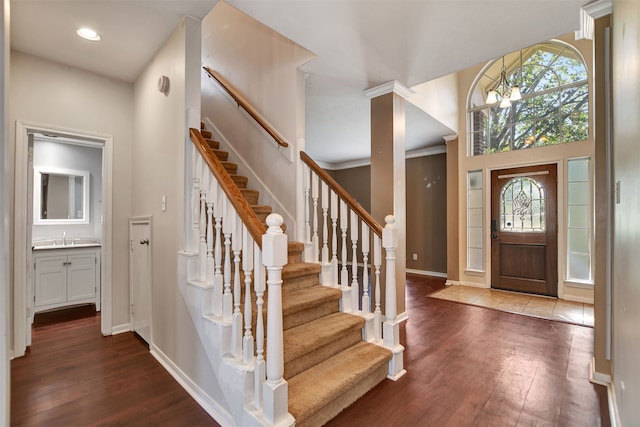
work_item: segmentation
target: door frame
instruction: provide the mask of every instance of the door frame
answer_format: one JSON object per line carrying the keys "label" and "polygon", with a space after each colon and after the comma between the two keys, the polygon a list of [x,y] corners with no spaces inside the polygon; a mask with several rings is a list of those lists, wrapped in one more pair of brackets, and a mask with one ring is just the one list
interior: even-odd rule
{"label": "door frame", "polygon": [[[134,326],[134,320],[131,308],[131,303],[135,302],[134,293],[133,261],[132,256],[135,243],[132,239],[134,226],[139,225],[148,226],[149,230],[149,238],[150,242],[153,242],[152,230],[152,215],[131,217],[129,225],[130,246],[129,279],[129,297],[130,305],[129,309],[130,329],[132,332],[136,332]],[[149,307],[150,305],[149,318],[149,342],[147,343],[152,349],[153,341],[153,279],[152,274],[153,270],[152,261],[152,243],[149,243],[149,260],[147,268],[149,274],[150,284]]]}
{"label": "door frame", "polygon": [[542,159],[536,162],[512,162],[498,165],[494,165],[484,168],[483,179],[483,186],[486,185],[487,190],[483,191],[483,231],[483,241],[485,249],[485,270],[484,274],[488,279],[484,286],[490,289],[491,285],[492,266],[491,263],[491,246],[492,242],[491,233],[491,173],[496,170],[534,166],[555,164],[557,176],[557,191],[556,195],[557,215],[557,255],[558,259],[557,266],[557,299],[564,299],[564,287],[566,274],[566,258],[562,255],[566,253],[566,242],[567,236],[565,231],[566,225],[566,169],[567,161],[571,158],[591,156],[593,154],[578,154],[547,159]]}
{"label": "door frame", "polygon": [[26,350],[28,331],[30,327],[27,323],[27,290],[31,280],[31,259],[30,250],[31,243],[27,241],[30,224],[26,215],[32,191],[28,186],[29,164],[29,133],[41,133],[58,135],[73,139],[84,140],[102,147],[102,214],[101,287],[101,334],[112,335],[112,245],[113,213],[112,208],[113,136],[94,132],[17,120],[16,125],[16,143],[15,168],[14,233],[13,251],[14,255],[13,348],[11,358],[23,356]]}

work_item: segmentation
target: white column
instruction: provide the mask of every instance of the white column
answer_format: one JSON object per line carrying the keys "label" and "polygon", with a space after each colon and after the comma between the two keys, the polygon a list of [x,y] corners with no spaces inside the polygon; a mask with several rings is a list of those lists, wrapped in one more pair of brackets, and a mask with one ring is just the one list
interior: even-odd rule
{"label": "white column", "polygon": [[270,425],[284,424],[293,422],[293,418],[288,412],[288,383],[283,379],[284,369],[283,345],[282,282],[282,268],[287,262],[287,237],[280,228],[283,222],[282,216],[276,214],[272,214],[267,217],[268,229],[262,240],[263,256],[262,261],[267,270],[268,301],[267,318],[267,380],[264,384],[263,392],[264,396],[263,415],[266,422]]}

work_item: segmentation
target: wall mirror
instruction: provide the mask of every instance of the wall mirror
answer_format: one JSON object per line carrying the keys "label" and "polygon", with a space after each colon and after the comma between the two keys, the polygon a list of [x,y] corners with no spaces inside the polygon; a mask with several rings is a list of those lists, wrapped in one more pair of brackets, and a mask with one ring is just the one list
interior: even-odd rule
{"label": "wall mirror", "polygon": [[42,225],[52,224],[89,224],[89,203],[90,199],[89,184],[90,175],[88,171],[82,171],[42,167],[34,167],[34,202],[33,223]]}

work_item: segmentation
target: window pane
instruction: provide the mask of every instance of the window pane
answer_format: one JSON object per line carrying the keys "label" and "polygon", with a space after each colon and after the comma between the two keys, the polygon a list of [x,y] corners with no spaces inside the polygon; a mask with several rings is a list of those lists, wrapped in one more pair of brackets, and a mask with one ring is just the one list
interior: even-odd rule
{"label": "window pane", "polygon": [[546,228],[545,225],[545,211],[544,207],[545,203],[544,189],[535,179],[528,177],[514,177],[502,189],[500,195],[500,230],[510,232],[544,232]]}

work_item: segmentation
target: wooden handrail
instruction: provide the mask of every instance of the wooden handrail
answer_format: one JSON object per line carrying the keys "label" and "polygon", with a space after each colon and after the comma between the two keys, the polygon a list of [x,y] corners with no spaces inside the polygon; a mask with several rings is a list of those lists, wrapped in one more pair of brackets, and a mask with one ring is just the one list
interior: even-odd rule
{"label": "wooden handrail", "polygon": [[195,146],[198,150],[212,173],[215,177],[242,221],[251,235],[255,243],[262,249],[262,237],[265,233],[266,229],[240,191],[229,174],[224,167],[221,162],[213,152],[197,129],[190,128],[191,139]]}
{"label": "wooden handrail", "polygon": [[218,73],[209,67],[204,65],[203,68],[207,73],[211,77],[217,81],[234,100],[238,105],[238,106],[243,108],[263,129],[272,137],[279,146],[284,147],[288,147],[289,145],[267,121],[263,117],[242,95],[233,85],[227,81]]}
{"label": "wooden handrail", "polygon": [[304,152],[300,151],[300,157],[310,168],[316,174],[349,206],[351,210],[355,212],[373,231],[377,236],[382,237],[382,227],[357,201],[321,167]]}

